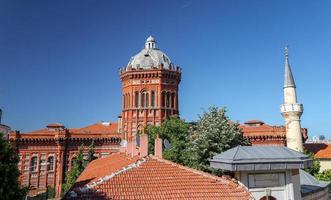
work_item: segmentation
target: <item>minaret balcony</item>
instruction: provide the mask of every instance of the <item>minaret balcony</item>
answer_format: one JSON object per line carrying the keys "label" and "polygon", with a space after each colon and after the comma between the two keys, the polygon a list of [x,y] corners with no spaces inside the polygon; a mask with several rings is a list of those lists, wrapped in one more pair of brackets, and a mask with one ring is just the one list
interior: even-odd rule
{"label": "minaret balcony", "polygon": [[303,104],[282,104],[280,108],[281,112],[282,113],[293,112],[302,113],[304,109],[303,106]]}

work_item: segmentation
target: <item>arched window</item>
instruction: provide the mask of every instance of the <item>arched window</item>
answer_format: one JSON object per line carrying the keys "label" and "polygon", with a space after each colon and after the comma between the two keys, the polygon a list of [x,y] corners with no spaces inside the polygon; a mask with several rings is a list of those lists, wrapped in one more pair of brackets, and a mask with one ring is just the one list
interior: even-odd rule
{"label": "arched window", "polygon": [[30,171],[34,172],[37,171],[37,157],[35,156],[31,158]]}
{"label": "arched window", "polygon": [[47,170],[49,171],[53,171],[54,169],[54,158],[55,157],[52,156],[48,157]]}
{"label": "arched window", "polygon": [[164,90],[162,93],[162,107],[165,107],[166,103],[165,104],[166,100],[166,94]]}
{"label": "arched window", "polygon": [[125,102],[126,104],[125,99],[125,95],[123,95],[122,99],[123,97],[122,103],[123,101],[123,109],[127,108],[126,107],[126,106]]}
{"label": "arched window", "polygon": [[151,107],[155,107],[155,93],[153,90],[151,93]]}
{"label": "arched window", "polygon": [[139,92],[135,92],[135,107],[138,108],[139,106]]}
{"label": "arched window", "polygon": [[171,93],[171,107],[174,108],[175,107],[174,103],[175,105],[175,93]]}
{"label": "arched window", "polygon": [[128,94],[130,93],[126,94],[126,108],[129,108],[130,106],[130,94]]}
{"label": "arched window", "polygon": [[167,92],[166,99],[166,107],[170,107],[170,92]]}
{"label": "arched window", "polygon": [[149,107],[149,93],[147,91],[146,96],[146,107]]}
{"label": "arched window", "polygon": [[141,96],[141,107],[145,107],[145,93],[142,93]]}

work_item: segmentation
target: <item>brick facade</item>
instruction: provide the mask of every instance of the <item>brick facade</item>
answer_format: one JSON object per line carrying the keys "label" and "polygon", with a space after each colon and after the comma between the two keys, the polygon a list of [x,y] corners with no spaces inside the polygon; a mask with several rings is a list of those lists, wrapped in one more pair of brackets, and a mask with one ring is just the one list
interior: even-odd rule
{"label": "brick facade", "polygon": [[[286,146],[286,130],[285,126],[274,126],[266,124],[264,122],[257,120],[252,120],[244,123],[238,127],[242,129],[243,135],[243,136],[249,140],[252,145],[277,146]],[[308,137],[308,132],[306,128],[301,128],[302,138],[303,136],[303,141],[306,141]]]}
{"label": "brick facade", "polygon": [[[104,124],[100,123],[79,129],[68,129],[61,125],[49,125],[44,129],[27,133],[23,133],[15,132],[10,134],[9,141],[16,147],[20,160],[18,166],[21,173],[19,179],[21,184],[31,188],[30,195],[35,195],[46,190],[47,186],[51,186],[55,188],[56,196],[60,198],[62,185],[65,177],[65,173],[71,169],[73,159],[74,159],[78,151],[79,145],[84,144],[85,155],[87,152],[87,148],[93,140],[96,144],[95,151],[97,157],[102,157],[119,151],[121,139],[121,135],[116,132],[112,132],[115,126],[117,130],[117,124]],[[94,130],[97,127],[103,131]]]}

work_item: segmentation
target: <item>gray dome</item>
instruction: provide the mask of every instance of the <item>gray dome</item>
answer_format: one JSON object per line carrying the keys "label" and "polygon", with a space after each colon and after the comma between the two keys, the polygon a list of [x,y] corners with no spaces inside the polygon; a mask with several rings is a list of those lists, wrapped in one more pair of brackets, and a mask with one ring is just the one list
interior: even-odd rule
{"label": "gray dome", "polygon": [[171,61],[167,55],[160,50],[155,47],[155,39],[151,36],[150,35],[147,39],[145,44],[145,48],[143,49],[137,54],[131,58],[127,66],[131,66],[133,68],[138,68],[149,69],[152,67],[157,67],[161,64],[163,64],[163,69],[168,69],[173,68],[173,65]]}

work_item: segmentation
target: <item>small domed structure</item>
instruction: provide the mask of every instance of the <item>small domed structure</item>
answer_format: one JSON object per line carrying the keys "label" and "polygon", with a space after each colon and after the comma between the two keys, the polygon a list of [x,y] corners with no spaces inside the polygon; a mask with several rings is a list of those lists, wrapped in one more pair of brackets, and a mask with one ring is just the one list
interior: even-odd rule
{"label": "small domed structure", "polygon": [[156,43],[155,39],[151,36],[149,36],[146,41],[145,46],[145,48],[143,49],[137,54],[131,58],[127,66],[132,68],[133,69],[145,69],[158,68],[162,64],[164,69],[172,69],[174,68],[172,63],[168,56],[160,50],[156,48]]}

